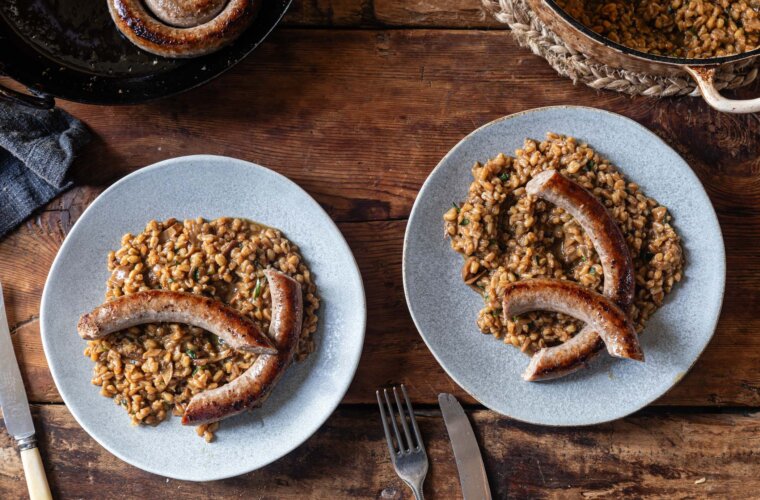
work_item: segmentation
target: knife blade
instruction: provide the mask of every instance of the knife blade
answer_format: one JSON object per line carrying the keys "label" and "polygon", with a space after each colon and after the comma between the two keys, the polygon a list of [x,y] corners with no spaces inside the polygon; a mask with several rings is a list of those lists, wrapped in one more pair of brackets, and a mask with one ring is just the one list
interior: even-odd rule
{"label": "knife blade", "polygon": [[27,398],[11,339],[3,297],[2,285],[0,283],[0,404],[8,433],[18,441],[34,436],[35,432]]}
{"label": "knife blade", "polygon": [[481,454],[471,425],[461,405],[453,395],[446,393],[441,393],[438,397],[439,403],[452,447],[459,475],[462,493],[465,500],[478,500],[482,499],[491,500],[490,488]]}

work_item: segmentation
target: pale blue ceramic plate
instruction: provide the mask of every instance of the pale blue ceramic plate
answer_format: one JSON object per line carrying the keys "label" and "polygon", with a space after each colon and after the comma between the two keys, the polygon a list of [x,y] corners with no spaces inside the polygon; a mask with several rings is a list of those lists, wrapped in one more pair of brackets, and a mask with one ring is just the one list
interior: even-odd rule
{"label": "pale blue ceramic plate", "polygon": [[[255,470],[287,454],[311,436],[334,411],[348,388],[357,367],[363,344],[366,313],[364,289],[353,255],[337,227],[316,201],[290,180],[270,170],[248,162],[217,156],[189,156],[164,161],[131,174],[110,187],[89,206],[70,232],[54,262],[44,290],[41,307],[42,341],[54,380],[68,408],[83,428],[111,453],[136,467],[171,478],[198,481],[221,479]],[[82,354],[86,344],[75,332],[78,316],[103,302],[107,277],[106,257],[109,250],[118,248],[122,234],[142,231],[150,219],[184,218],[234,216],[247,218],[281,229],[289,240],[297,244],[315,277],[321,301],[315,351],[304,362],[292,364],[263,407],[223,422],[214,443],[208,444],[175,417],[155,427],[131,427],[125,410],[99,394],[99,388],[90,384],[93,363]]]}
{"label": "pale blue ceramic plate", "polygon": [[[722,304],[725,281],[725,254],[721,231],[713,208],[697,177],[683,159],[654,134],[630,119],[592,108],[565,106],[536,109],[502,118],[477,129],[455,146],[432,172],[419,193],[408,224],[404,243],[403,276],[407,303],[420,334],[445,371],[472,396],[494,411],[527,422],[550,425],[589,425],[621,418],[654,401],[679,381],[699,357],[713,335]],[[668,207],[683,241],[686,258],[685,279],[673,289],[664,306],[651,318],[641,338],[647,363],[638,363],[601,356],[586,370],[556,381],[541,383],[525,383],[520,377],[530,358],[491,336],[480,334],[475,321],[483,300],[461,282],[462,257],[451,250],[448,240],[443,238],[442,214],[450,208],[452,202],[464,199],[471,180],[471,166],[477,161],[484,162],[501,152],[512,155],[527,137],[542,140],[549,131],[573,136],[588,143],[615,164],[627,178],[639,184],[646,194]]]}

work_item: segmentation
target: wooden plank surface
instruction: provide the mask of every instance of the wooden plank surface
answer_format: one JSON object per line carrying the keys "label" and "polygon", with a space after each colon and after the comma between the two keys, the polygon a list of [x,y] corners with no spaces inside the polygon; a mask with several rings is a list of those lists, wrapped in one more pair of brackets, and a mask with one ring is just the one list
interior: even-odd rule
{"label": "wooden plank surface", "polygon": [[430,27],[469,28],[489,28],[506,29],[506,26],[498,22],[484,11],[481,0],[337,0],[294,0],[284,20],[286,26],[378,27],[382,26]]}
{"label": "wooden plank surface", "polygon": [[[429,498],[459,498],[460,494],[456,471],[440,416],[433,405],[438,391],[452,392],[469,404],[475,403],[444,374],[417,334],[407,312],[401,282],[401,250],[405,222],[420,185],[443,155],[468,132],[500,116],[544,105],[581,104],[621,113],[647,126],[683,155],[703,182],[720,217],[728,256],[727,297],[715,338],[690,374],[657,404],[672,406],[648,409],[620,421],[591,428],[560,429],[531,426],[500,417],[473,404],[468,411],[484,453],[494,498],[701,497],[753,497],[760,486],[756,471],[760,434],[758,414],[738,412],[734,406],[760,406],[760,320],[755,313],[760,295],[760,117],[717,114],[697,98],[649,99],[597,92],[556,76],[545,62],[517,46],[503,27],[484,14],[478,0],[296,0],[282,28],[246,61],[210,85],[170,99],[133,107],[102,107],[60,103],[91,126],[97,136],[74,167],[77,186],[0,242],[0,281],[4,282],[14,343],[31,400],[42,404],[33,408],[51,486],[59,497],[178,495],[185,497],[323,498],[328,497],[409,498],[409,493],[391,469],[372,398],[376,386],[406,381],[417,407],[432,463],[426,491]],[[128,466],[102,449],[79,427],[62,404],[52,383],[39,338],[39,300],[51,262],[70,227],[96,195],[118,178],[145,165],[174,156],[198,153],[223,154],[261,163],[294,179],[321,203],[339,224],[357,257],[366,286],[369,312],[367,338],[360,368],[342,406],[315,436],[287,457],[258,472],[221,482],[198,484],[168,480]],[[6,432],[0,430],[0,498],[22,498],[26,492],[19,458]],[[757,96],[760,83],[738,93]]]}
{"label": "wooden plank surface", "polygon": [[[760,486],[757,464],[760,454],[760,420],[757,414],[719,413],[697,415],[651,410],[626,419],[589,428],[543,428],[495,416],[492,412],[477,410],[468,412],[480,445],[494,498],[683,498],[754,498]],[[104,450],[79,427],[63,405],[47,405],[33,408],[51,488],[60,498],[103,498],[104,492],[130,498],[161,498],[171,496],[191,498],[247,498],[410,498],[410,493],[392,470],[376,407],[342,407],[313,437],[286,457],[261,470],[232,479],[202,484],[167,479],[130,467]],[[438,409],[417,411],[420,429],[425,441],[431,464],[425,487],[426,497],[445,499],[461,498],[456,470],[447,435]],[[24,498],[26,489],[19,457],[7,435],[0,432],[0,498]],[[231,439],[221,428],[217,439]],[[160,425],[179,425],[176,419]]]}
{"label": "wooden plank surface", "polygon": [[[694,98],[654,100],[597,92],[557,77],[543,61],[520,50],[506,33],[436,30],[344,31],[287,29],[279,32],[245,63],[210,85],[181,96],[141,106],[108,108],[62,103],[91,126],[98,136],[75,166],[75,176],[83,185],[51,203],[49,209],[0,242],[0,278],[6,285],[16,343],[34,401],[59,401],[42,354],[37,323],[40,296],[49,267],[66,232],[89,202],[110,182],[140,167],[168,157],[197,153],[225,154],[264,164],[289,176],[314,195],[341,225],[359,261],[367,291],[370,315],[365,354],[346,402],[371,402],[373,388],[384,383],[404,381],[415,387],[419,401],[431,403],[440,390],[454,391],[472,402],[445,376],[416,333],[407,312],[401,284],[400,263],[404,223],[420,185],[445,152],[475,127],[502,115],[542,105],[573,103],[597,106],[627,115],[655,131],[686,158],[704,183],[721,219],[728,256],[728,285],[723,314],[715,338],[693,371],[660,402],[669,405],[760,405],[760,336],[760,321],[753,308],[760,298],[760,203],[758,117],[721,115]],[[510,61],[509,70],[493,65],[499,59]],[[418,383],[419,373],[426,373],[424,385]]]}

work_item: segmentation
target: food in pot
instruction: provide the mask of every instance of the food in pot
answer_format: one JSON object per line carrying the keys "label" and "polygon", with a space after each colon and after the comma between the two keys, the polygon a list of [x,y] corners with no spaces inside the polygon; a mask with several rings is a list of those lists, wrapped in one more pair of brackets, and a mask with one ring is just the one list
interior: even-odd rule
{"label": "food in pot", "polygon": [[[208,222],[200,218],[181,222],[171,218],[164,222],[150,221],[142,233],[124,235],[119,249],[108,254],[108,267],[111,275],[107,283],[106,301],[148,290],[165,290],[201,295],[220,302],[240,312],[266,333],[278,312],[273,308],[273,293],[266,275],[268,269],[282,272],[296,280],[302,290],[303,316],[294,357],[301,360],[313,350],[312,335],[317,329],[319,301],[313,278],[297,247],[276,229],[243,219],[223,217]],[[95,362],[92,383],[101,387],[101,393],[126,409],[133,424],[158,424],[171,414],[183,415],[193,396],[224,386],[246,373],[262,355],[236,350],[218,337],[201,328],[181,323],[151,323],[132,327],[100,339],[89,341],[84,353]],[[218,422],[199,424],[198,434],[211,441]],[[276,336],[272,341],[278,347]]]}
{"label": "food in pot", "polygon": [[[454,204],[444,215],[444,227],[453,249],[464,256],[462,280],[483,296],[484,305],[477,318],[478,327],[531,355],[542,348],[560,345],[577,337],[584,323],[565,314],[553,312],[531,312],[504,318],[502,303],[505,291],[511,283],[540,278],[562,279],[576,282],[598,293],[604,292],[604,273],[603,262],[590,235],[572,214],[553,203],[529,194],[525,185],[544,171],[552,170],[581,186],[603,204],[623,235],[632,260],[636,287],[628,316],[637,333],[642,331],[647,320],[663,303],[665,296],[682,277],[684,263],[681,243],[666,208],[644,194],[637,184],[628,181],[611,163],[587,145],[565,136],[549,133],[542,143],[527,138],[522,149],[517,150],[514,157],[501,154],[485,163],[476,163],[472,168],[473,181],[464,201]],[[583,338],[592,347],[580,346],[584,352],[595,352],[595,343]],[[569,345],[578,347],[579,339]]]}
{"label": "food in pot", "polygon": [[172,58],[187,58],[196,57],[215,52],[238,38],[252,22],[261,4],[260,0],[107,0],[110,14],[118,30],[131,42],[143,50],[160,56]]}
{"label": "food in pot", "polygon": [[577,20],[597,33],[615,42],[640,51],[666,56],[694,58],[710,58],[742,53],[753,49],[760,45],[760,0],[635,0],[556,0],[557,4]]}

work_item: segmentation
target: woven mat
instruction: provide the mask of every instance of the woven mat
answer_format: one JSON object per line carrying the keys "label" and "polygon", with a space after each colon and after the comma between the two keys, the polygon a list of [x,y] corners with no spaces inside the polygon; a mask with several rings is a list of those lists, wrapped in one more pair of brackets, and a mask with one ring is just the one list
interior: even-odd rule
{"label": "woven mat", "polygon": [[[482,0],[484,6],[499,22],[509,25],[519,44],[530,49],[533,53],[542,57],[561,75],[570,78],[574,83],[581,82],[593,88],[609,90],[635,95],[658,97],[686,95],[696,96],[700,95],[693,80],[687,77],[678,77],[656,76],[612,68],[570,48],[552,31],[547,27],[529,7],[525,0]],[[756,79],[758,72],[757,62],[742,62],[729,69],[721,69],[716,76],[716,88],[721,89],[737,88],[747,85]]]}

